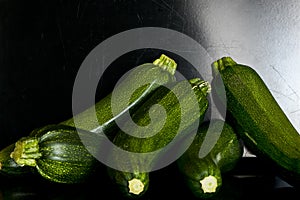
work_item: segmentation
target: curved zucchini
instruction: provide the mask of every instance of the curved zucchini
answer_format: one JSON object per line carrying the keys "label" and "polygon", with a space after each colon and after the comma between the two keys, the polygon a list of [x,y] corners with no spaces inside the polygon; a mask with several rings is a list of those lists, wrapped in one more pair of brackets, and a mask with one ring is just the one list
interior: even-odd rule
{"label": "curved zucchini", "polygon": [[[130,135],[121,131],[117,133],[117,134],[113,141],[115,145],[127,151],[141,154],[155,151],[163,148],[171,142],[177,134],[179,132],[187,133],[194,123],[198,120],[202,122],[208,106],[207,94],[210,88],[208,83],[197,78],[194,78],[188,83],[185,81],[181,81],[175,84],[169,89],[163,86],[156,90],[154,94],[133,114],[132,119],[137,125],[146,127],[147,125],[151,124],[151,134],[156,134],[150,136],[139,129],[132,129]],[[156,154],[150,158],[138,157],[128,157],[126,164],[131,166],[131,171],[121,170],[122,166],[118,169],[107,168],[114,183],[118,186],[120,190],[125,196],[135,198],[144,195],[147,190],[149,183],[149,172],[144,170],[149,166],[149,168],[165,161],[164,159],[169,155],[167,150],[162,155]],[[195,101],[188,95],[186,84],[190,85],[191,92],[195,94],[197,103],[198,105],[195,105]],[[174,145],[174,148],[171,153],[176,154],[181,141]],[[119,155],[112,154],[110,157],[118,162],[120,158]],[[158,107],[154,105],[161,105],[165,110],[166,114],[165,117]],[[153,113],[157,113],[160,115],[155,118],[149,114],[150,110]],[[196,106],[200,109],[198,113],[193,112]],[[180,123],[182,123],[182,127],[178,127]],[[125,164],[120,161],[120,165]],[[173,94],[180,94],[176,96]],[[150,137],[144,137],[145,135]]]}
{"label": "curved zucchini", "polygon": [[92,138],[93,135],[83,130],[79,132],[76,128],[63,125],[49,125],[40,129],[36,129],[33,136],[24,137],[17,141],[14,150],[11,154],[11,156],[18,165],[35,167],[41,176],[51,181],[62,183],[77,183],[86,180],[91,174],[96,167],[98,161],[90,154],[82,143],[79,134],[90,134]]}
{"label": "curved zucchini", "polygon": [[[287,180],[292,182],[299,183],[300,179],[300,136],[274,98],[264,82],[254,69],[248,66],[239,64],[229,57],[224,57],[212,63],[213,68],[215,72],[215,76],[221,76],[225,88],[227,100],[227,109],[231,118],[229,118],[246,145],[250,150],[258,156],[267,160],[279,169],[277,172]],[[214,86],[218,95],[219,82],[215,82]]]}
{"label": "curved zucchini", "polygon": [[[232,127],[223,120],[216,119],[208,122],[204,122],[199,128],[196,136],[193,142],[185,153],[177,160],[178,168],[183,175],[188,186],[196,197],[205,198],[209,198],[215,196],[222,186],[222,174],[232,170],[240,158],[242,157],[243,151],[242,145],[237,137]],[[202,148],[207,148],[211,149],[205,157],[200,157]],[[211,137],[210,141],[204,140]],[[216,143],[214,144],[214,139],[216,139]]]}

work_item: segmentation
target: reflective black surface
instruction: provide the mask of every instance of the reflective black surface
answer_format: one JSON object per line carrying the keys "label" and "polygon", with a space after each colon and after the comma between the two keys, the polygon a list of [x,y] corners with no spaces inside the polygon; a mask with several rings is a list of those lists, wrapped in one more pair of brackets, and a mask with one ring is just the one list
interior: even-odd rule
{"label": "reflective black surface", "polygon": [[[37,199],[57,200],[60,199],[74,199],[78,200],[99,198],[100,199],[125,199],[118,192],[118,191],[107,176],[104,169],[93,176],[93,178],[84,184],[70,185],[58,184],[39,179],[38,177],[11,178],[5,178],[1,177],[0,192],[0,199],[6,199],[30,200]],[[271,166],[255,158],[244,158],[237,166],[235,170],[230,173],[223,176],[223,182],[222,191],[213,199],[226,199],[230,200],[241,199],[282,199],[286,198],[291,199],[299,199],[300,191],[292,187],[284,182],[273,173]],[[173,164],[161,170],[155,171],[150,174],[150,186],[148,192],[140,199],[167,199],[171,198],[196,199],[184,183],[176,165]]]}

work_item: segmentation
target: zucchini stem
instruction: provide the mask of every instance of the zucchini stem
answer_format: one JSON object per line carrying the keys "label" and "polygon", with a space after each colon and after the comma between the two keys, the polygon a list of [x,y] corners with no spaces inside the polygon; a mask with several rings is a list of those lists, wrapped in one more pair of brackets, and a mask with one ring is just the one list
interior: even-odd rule
{"label": "zucchini stem", "polygon": [[16,142],[14,150],[10,155],[11,158],[18,164],[22,166],[26,165],[27,166],[36,166],[36,159],[40,157],[41,157],[41,153],[39,153],[39,150],[38,139],[33,137],[24,137],[22,138]]}
{"label": "zucchini stem", "polygon": [[223,70],[226,69],[227,66],[232,66],[238,64],[230,57],[224,57],[220,59],[214,62],[213,62],[212,66],[214,70],[213,70],[215,74],[218,74],[218,72]]}
{"label": "zucchini stem", "polygon": [[202,80],[198,78],[193,78],[195,79],[192,79],[189,81],[192,86],[193,89],[197,87],[203,92],[203,94],[207,95],[208,94],[211,92],[211,87],[209,83],[209,82]]}
{"label": "zucchini stem", "polygon": [[153,63],[153,64],[163,68],[163,69],[167,71],[171,74],[174,75],[177,67],[177,63],[175,61],[164,54],[163,54],[159,57],[161,58],[156,59]]}

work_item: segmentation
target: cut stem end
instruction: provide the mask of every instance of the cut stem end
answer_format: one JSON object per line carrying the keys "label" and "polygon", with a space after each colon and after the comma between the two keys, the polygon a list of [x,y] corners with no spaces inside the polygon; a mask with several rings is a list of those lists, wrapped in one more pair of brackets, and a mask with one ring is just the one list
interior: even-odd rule
{"label": "cut stem end", "polygon": [[217,186],[218,188],[218,183],[217,179],[213,176],[209,175],[211,176],[207,176],[201,180],[200,181],[201,186],[204,193],[212,193],[216,192]]}
{"label": "cut stem end", "polygon": [[132,180],[128,181],[129,194],[130,193],[137,195],[138,195],[144,191],[144,185],[142,181],[138,179],[134,178]]}

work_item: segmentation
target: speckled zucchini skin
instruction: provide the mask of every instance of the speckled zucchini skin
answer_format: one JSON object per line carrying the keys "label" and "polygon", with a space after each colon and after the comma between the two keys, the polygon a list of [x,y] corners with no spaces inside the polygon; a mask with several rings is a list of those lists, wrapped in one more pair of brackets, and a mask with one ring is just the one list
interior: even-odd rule
{"label": "speckled zucchini skin", "polygon": [[[189,129],[198,119],[200,124],[203,120],[208,106],[207,94],[210,89],[210,84],[200,79],[196,78],[189,81],[192,87],[190,87],[191,91],[195,94],[199,108],[199,113],[196,113],[188,109],[194,109],[194,106],[187,106],[187,109],[182,109],[178,99],[181,99],[181,104],[188,105],[195,104],[194,99],[191,99],[185,92],[187,81],[178,82],[173,85],[171,90],[162,86],[156,90],[154,94],[134,113],[132,117],[133,121],[140,126],[144,126],[152,122],[148,112],[151,107],[154,111],[159,112],[153,105],[159,104],[165,109],[167,118],[162,128],[158,131],[156,125],[152,130],[155,135],[150,137],[142,138],[134,137],[121,131],[117,133],[116,137],[114,139],[114,144],[125,150],[130,152],[141,153],[153,152],[154,151],[164,147],[173,140],[177,133],[180,131],[188,133]],[[122,171],[109,168],[109,173],[113,181],[119,186],[121,193],[128,197],[135,198],[142,196],[147,190],[149,183],[149,173],[140,171],[141,170],[139,166],[149,163],[149,165],[155,165],[158,160],[164,158],[153,157],[153,160],[141,160],[129,157],[128,162],[132,164],[133,172]],[[145,186],[143,191],[139,194],[131,194],[127,184],[133,177],[142,181]],[[181,130],[179,130],[179,124],[180,124],[182,115],[187,115],[190,113],[194,113],[185,118],[182,124]],[[173,91],[180,91],[178,96],[174,95]],[[117,154],[113,159],[118,159]],[[138,133],[134,128],[132,131]]]}
{"label": "speckled zucchini skin", "polygon": [[[94,132],[99,132],[104,131],[108,137],[115,132],[118,126],[114,120],[118,117],[122,117],[118,115],[130,109],[130,112],[134,112],[159,86],[168,83],[176,81],[174,76],[177,66],[175,61],[163,54],[159,59],[157,59],[152,63],[146,63],[136,67],[123,79],[121,83],[114,88],[113,93],[111,93],[99,101],[93,106],[84,111],[61,123],[62,124],[70,126],[76,126],[78,128]],[[124,107],[122,102],[129,96],[131,97],[127,105]],[[137,88],[137,83],[146,82],[146,84]],[[112,102],[112,95],[115,95],[116,102]],[[114,106],[114,109],[119,113],[113,113],[112,106]],[[94,111],[96,115],[94,119]],[[74,123],[74,117],[76,120]]]}
{"label": "speckled zucchini skin", "polygon": [[15,162],[22,166],[30,166],[35,167],[41,176],[53,182],[66,183],[70,184],[73,183],[77,183],[85,181],[92,173],[94,169],[96,169],[98,161],[91,155],[81,141],[79,134],[89,134],[93,137],[92,133],[83,130],[79,131],[76,128],[63,125],[47,125],[49,126],[34,130],[31,136],[22,138],[17,142],[14,150],[11,155]]}
{"label": "speckled zucchini skin", "polygon": [[279,169],[278,171],[280,175],[295,184],[299,184],[300,178],[300,136],[274,98],[266,85],[257,72],[252,68],[248,66],[236,63],[231,57],[223,57],[212,64],[216,76],[221,76],[223,83],[215,81],[214,87],[218,93],[218,88],[222,83],[225,87],[227,102],[222,102],[227,104],[228,118],[243,140],[246,146],[254,153],[258,156],[267,160]]}

